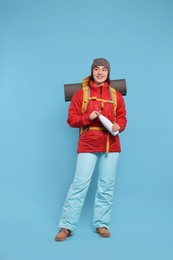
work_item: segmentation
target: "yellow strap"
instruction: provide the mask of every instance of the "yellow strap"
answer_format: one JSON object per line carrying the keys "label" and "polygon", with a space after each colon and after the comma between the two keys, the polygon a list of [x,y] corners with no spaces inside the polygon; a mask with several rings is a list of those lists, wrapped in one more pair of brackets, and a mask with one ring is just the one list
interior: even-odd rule
{"label": "yellow strap", "polygon": [[89,100],[96,100],[102,102],[101,105],[103,109],[104,107],[104,103],[108,102],[113,104],[114,106],[114,115],[116,115],[117,101],[116,95],[116,91],[113,87],[109,86],[110,91],[111,95],[111,99],[113,100],[107,100],[99,98],[95,97],[97,96],[90,97],[90,93],[89,95],[90,89],[88,85],[88,81],[90,77],[87,77],[83,80],[82,85],[83,93],[82,110],[83,115],[86,111]]}
{"label": "yellow strap", "polygon": [[104,106],[104,104],[107,103],[113,103],[111,104],[115,103],[111,100],[109,100],[98,98],[94,96],[93,97],[89,97],[89,100],[96,100],[101,102],[101,106],[103,110]]}
{"label": "yellow strap", "polygon": [[89,127],[88,130],[98,130],[102,131],[107,130],[103,127]]}
{"label": "yellow strap", "polygon": [[89,101],[88,96],[89,87],[87,86],[83,86],[83,96],[82,107],[82,111],[83,115],[85,112]]}
{"label": "yellow strap", "polygon": [[95,130],[104,131],[108,131],[103,127],[89,127],[85,126],[87,127],[80,128],[80,135],[84,133],[89,130]]}
{"label": "yellow strap", "polygon": [[111,100],[110,100],[98,98],[95,96],[91,97],[89,97],[89,100],[94,100],[101,101],[105,103],[107,102],[111,103],[115,103]]}
{"label": "yellow strap", "polygon": [[88,97],[90,96],[89,91],[90,93],[89,84],[90,76],[87,76],[87,77],[83,79],[82,85],[83,93],[82,109],[82,111],[83,115],[86,111],[89,100]]}
{"label": "yellow strap", "polygon": [[114,115],[116,115],[117,104],[116,91],[113,87],[109,86],[112,100],[113,100],[114,108]]}
{"label": "yellow strap", "polygon": [[110,142],[109,137],[109,133],[108,131],[107,136],[106,149],[106,153],[110,152],[109,151]]}

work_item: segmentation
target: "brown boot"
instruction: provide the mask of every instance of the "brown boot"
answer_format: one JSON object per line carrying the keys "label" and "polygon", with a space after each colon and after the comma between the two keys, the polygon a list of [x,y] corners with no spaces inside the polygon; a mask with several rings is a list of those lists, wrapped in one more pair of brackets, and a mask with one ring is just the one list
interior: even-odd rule
{"label": "brown boot", "polygon": [[106,227],[102,227],[100,228],[96,228],[96,232],[102,237],[106,237],[104,238],[109,237],[110,237],[110,232]]}
{"label": "brown boot", "polygon": [[67,239],[67,236],[68,238],[71,234],[71,231],[67,229],[63,228],[61,228],[57,235],[56,234],[55,241],[63,241]]}

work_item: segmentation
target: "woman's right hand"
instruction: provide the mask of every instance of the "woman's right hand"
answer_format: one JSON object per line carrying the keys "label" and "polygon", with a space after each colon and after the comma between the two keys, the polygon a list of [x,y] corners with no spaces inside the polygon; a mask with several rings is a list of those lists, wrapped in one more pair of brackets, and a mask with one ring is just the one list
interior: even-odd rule
{"label": "woman's right hand", "polygon": [[89,116],[89,118],[91,121],[98,117],[100,113],[97,111],[93,111]]}

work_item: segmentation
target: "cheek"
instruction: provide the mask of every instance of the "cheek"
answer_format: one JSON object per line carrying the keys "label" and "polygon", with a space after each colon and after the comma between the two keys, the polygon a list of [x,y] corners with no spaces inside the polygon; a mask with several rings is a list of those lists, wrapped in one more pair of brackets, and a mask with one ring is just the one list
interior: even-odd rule
{"label": "cheek", "polygon": [[93,72],[93,77],[97,76],[96,75],[96,72]]}
{"label": "cheek", "polygon": [[106,79],[108,77],[108,73],[106,71],[105,75]]}
{"label": "cheek", "polygon": [[93,79],[96,80],[96,76],[97,75],[93,74]]}

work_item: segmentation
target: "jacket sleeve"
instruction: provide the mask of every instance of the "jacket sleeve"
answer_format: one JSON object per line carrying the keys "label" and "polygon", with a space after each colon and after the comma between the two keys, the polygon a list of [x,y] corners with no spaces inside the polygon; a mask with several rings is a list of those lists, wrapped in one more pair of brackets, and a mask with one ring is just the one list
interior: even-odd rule
{"label": "jacket sleeve", "polygon": [[82,108],[83,92],[82,90],[78,90],[73,96],[71,100],[70,105],[68,111],[68,116],[67,120],[68,124],[72,127],[81,128],[87,126],[91,124],[91,122],[89,118],[89,113],[87,113],[87,110],[83,115],[82,112]]}
{"label": "jacket sleeve", "polygon": [[117,95],[117,105],[116,114],[116,118],[115,122],[120,126],[120,132],[121,132],[125,129],[127,121],[126,114],[126,109],[124,100],[121,94],[121,93],[118,92]]}

